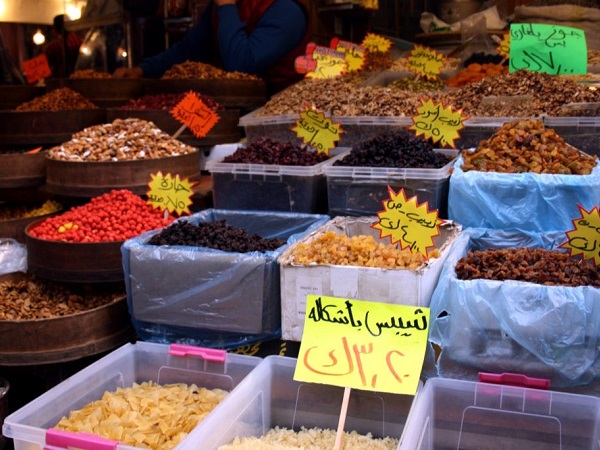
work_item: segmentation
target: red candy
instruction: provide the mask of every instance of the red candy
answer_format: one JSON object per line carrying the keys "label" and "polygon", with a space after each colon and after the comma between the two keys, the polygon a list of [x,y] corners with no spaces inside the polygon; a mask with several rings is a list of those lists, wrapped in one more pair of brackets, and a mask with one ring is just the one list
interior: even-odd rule
{"label": "red candy", "polygon": [[166,219],[163,211],[155,209],[140,197],[127,190],[113,190],[110,192],[94,198],[87,204],[75,207],[60,215],[51,217],[46,219],[36,227],[28,231],[31,236],[39,239],[55,241],[76,242],[110,242],[126,240],[139,235],[143,232],[167,226],[176,218],[168,213]]}

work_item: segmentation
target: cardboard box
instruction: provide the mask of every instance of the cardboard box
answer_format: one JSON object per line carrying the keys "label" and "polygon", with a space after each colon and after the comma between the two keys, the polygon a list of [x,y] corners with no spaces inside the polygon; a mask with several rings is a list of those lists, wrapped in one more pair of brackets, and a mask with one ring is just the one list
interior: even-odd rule
{"label": "cardboard box", "polygon": [[[279,258],[281,279],[282,338],[299,342],[302,336],[305,314],[306,296],[310,294],[348,298],[371,301],[418,306],[428,306],[444,262],[447,257],[450,246],[461,230],[460,226],[451,222],[445,222],[440,228],[440,235],[434,238],[434,243],[441,253],[439,258],[430,260],[416,270],[398,269],[386,269],[352,266],[330,265],[294,265],[291,260],[293,245],[286,249]],[[330,230],[349,236],[362,235],[371,235],[378,241],[389,244],[389,239],[383,240],[379,239],[379,231],[370,227],[376,221],[377,217],[355,217],[339,216],[328,222],[302,239],[302,242],[307,242]]]}

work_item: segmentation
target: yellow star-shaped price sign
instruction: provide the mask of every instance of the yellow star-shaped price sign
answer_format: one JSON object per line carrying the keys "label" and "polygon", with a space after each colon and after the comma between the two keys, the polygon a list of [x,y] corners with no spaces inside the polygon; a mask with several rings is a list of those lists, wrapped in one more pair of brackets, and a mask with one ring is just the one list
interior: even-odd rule
{"label": "yellow star-shaped price sign", "polygon": [[340,140],[340,136],[344,131],[339,123],[334,123],[331,119],[326,117],[323,113],[315,110],[309,107],[304,111],[300,113],[300,118],[295,122],[295,126],[290,129],[296,133],[298,138],[302,139],[303,143],[315,149],[319,152],[329,155],[331,150],[335,148],[336,142]]}
{"label": "yellow star-shaped price sign", "polygon": [[582,255],[584,259],[592,259],[597,267],[600,263],[600,214],[597,206],[588,212],[581,205],[577,205],[582,216],[573,220],[574,229],[566,233],[568,241],[559,247],[569,249],[571,256]]}
{"label": "yellow star-shaped price sign", "polygon": [[501,56],[507,59],[510,57],[510,32],[506,32],[503,36],[503,37],[496,49]]}
{"label": "yellow star-shaped price sign", "polygon": [[155,174],[151,174],[151,180],[148,184],[149,189],[146,194],[148,198],[147,203],[151,205],[156,209],[168,210],[171,213],[176,212],[180,215],[190,213],[189,206],[193,203],[191,199],[193,192],[192,188],[197,183],[191,182],[186,178],[180,179],[179,175],[172,176],[169,172],[164,176],[161,171]]}
{"label": "yellow star-shaped price sign", "polygon": [[316,64],[314,70],[307,72],[306,77],[311,78],[323,79],[334,78],[339,76],[346,72],[347,68],[347,64],[344,53],[339,52],[326,47],[317,46],[312,53],[312,58]]}
{"label": "yellow star-shaped price sign", "polygon": [[344,54],[347,65],[347,70],[350,72],[360,70],[364,64],[366,48],[348,41],[339,40],[339,38],[333,37],[330,43],[331,48],[339,52]]}
{"label": "yellow star-shaped price sign", "polygon": [[436,79],[440,73],[445,59],[445,56],[433,49],[417,44],[413,48],[408,58],[408,63],[410,70],[429,79]]}
{"label": "yellow star-shaped price sign", "polygon": [[409,248],[412,253],[420,253],[428,258],[428,249],[435,247],[433,238],[439,235],[439,225],[443,222],[438,217],[438,210],[429,211],[427,202],[418,205],[416,196],[407,199],[403,188],[397,194],[388,186],[390,196],[388,200],[383,201],[384,210],[377,213],[380,220],[370,227],[380,230],[380,238],[390,237],[393,243],[399,243],[402,249]]}
{"label": "yellow star-shaped price sign", "polygon": [[431,139],[434,143],[441,142],[442,146],[448,146],[456,149],[455,139],[460,137],[459,131],[464,128],[463,122],[469,117],[462,114],[462,109],[455,110],[450,106],[444,107],[442,103],[436,105],[431,98],[424,102],[421,98],[422,106],[417,108],[418,114],[412,118],[414,123],[408,129],[415,131],[417,137],[422,135],[427,139]]}
{"label": "yellow star-shaped price sign", "polygon": [[372,33],[367,33],[361,44],[364,47],[369,51],[374,52],[378,52],[385,53],[389,51],[392,45],[392,41],[382,36]]}

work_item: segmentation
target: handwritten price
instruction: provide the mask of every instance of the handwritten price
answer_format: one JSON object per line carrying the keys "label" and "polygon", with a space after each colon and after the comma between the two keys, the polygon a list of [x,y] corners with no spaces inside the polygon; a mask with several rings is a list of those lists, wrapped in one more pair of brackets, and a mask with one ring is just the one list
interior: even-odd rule
{"label": "handwritten price", "polygon": [[368,50],[372,52],[380,52],[385,53],[389,51],[392,45],[392,41],[382,36],[375,34],[371,33],[367,33],[364,39],[361,44],[364,47]]}
{"label": "handwritten price", "polygon": [[325,383],[362,389],[414,394],[419,380],[428,333],[429,309],[408,306],[313,295],[307,295],[307,309],[302,340],[294,379]]}
{"label": "handwritten price", "polygon": [[593,259],[595,266],[600,265],[600,215],[598,207],[594,207],[590,212],[586,211],[581,205],[577,205],[581,214],[580,218],[573,220],[574,229],[566,233],[568,241],[560,246],[570,251],[571,256],[582,255],[584,259]]}
{"label": "handwritten price", "polygon": [[408,58],[408,64],[410,69],[420,75],[430,79],[436,79],[440,73],[445,59],[444,55],[430,48],[419,45],[415,45]]}
{"label": "handwritten price", "polygon": [[196,182],[190,182],[187,178],[181,180],[178,174],[172,177],[170,173],[163,175],[160,171],[156,174],[152,174],[147,195],[148,198],[147,203],[156,208],[167,210],[172,213],[175,211],[180,215],[184,213],[190,214],[189,207],[192,203],[191,197],[193,193],[192,187]]}
{"label": "handwritten price", "polygon": [[178,120],[187,126],[197,138],[205,137],[208,133],[216,124],[221,118],[211,109],[193,92],[188,92],[184,98],[174,107],[171,113]]}
{"label": "handwritten price", "polygon": [[343,131],[340,124],[334,123],[330,118],[326,118],[323,113],[309,108],[300,114],[300,118],[295,122],[295,126],[291,128],[296,134],[298,138],[302,139],[304,144],[316,149],[319,152],[329,155],[330,151],[335,147],[336,142],[340,140],[340,136]]}
{"label": "handwritten price", "polygon": [[427,139],[431,139],[434,143],[441,142],[442,146],[456,147],[455,140],[460,137],[459,131],[464,128],[463,121],[467,119],[467,116],[463,116],[462,110],[454,110],[451,106],[445,107],[441,104],[436,104],[430,99],[425,102],[422,101],[422,106],[417,109],[418,115],[413,117],[413,124],[408,128],[416,132],[416,136],[422,135]]}

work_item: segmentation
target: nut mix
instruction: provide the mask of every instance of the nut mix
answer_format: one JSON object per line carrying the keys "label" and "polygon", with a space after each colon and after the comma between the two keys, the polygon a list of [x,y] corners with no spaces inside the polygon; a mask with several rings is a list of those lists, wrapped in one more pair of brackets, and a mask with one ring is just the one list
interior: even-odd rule
{"label": "nut mix", "polygon": [[71,140],[49,150],[48,157],[53,159],[71,161],[84,161],[88,162],[151,159],[182,155],[197,152],[196,148],[187,145],[173,138],[168,134],[159,129],[154,123],[136,118],[129,118],[125,119],[116,119],[111,123],[88,127],[74,134]]}
{"label": "nut mix", "polygon": [[258,80],[258,76],[240,72],[228,72],[211,65],[199,62],[187,61],[186,62],[179,64],[173,66],[165,72],[161,79],[226,79],[249,80]]}
{"label": "nut mix", "polygon": [[0,208],[0,221],[6,221],[41,216],[53,213],[59,211],[62,207],[59,203],[53,200],[48,200],[40,206],[27,206],[21,205],[11,206],[5,205]]}
{"label": "nut mix", "polygon": [[[302,241],[295,244],[292,251],[292,264],[321,264],[346,265],[392,269],[402,269],[415,270],[427,261],[421,253],[411,253],[409,249],[401,250],[395,245],[379,243],[371,236],[364,235],[348,236],[336,233],[332,231],[328,231],[307,242]],[[439,257],[439,250],[435,248],[429,255],[433,258]]]}
{"label": "nut mix", "polygon": [[[398,72],[407,72],[412,71],[410,66],[408,57],[401,57],[394,60],[390,68],[391,71]],[[452,71],[457,69],[460,63],[460,59],[452,57],[446,57],[443,61],[441,69],[441,72],[447,72]]]}
{"label": "nut mix", "polygon": [[566,174],[583,175],[590,174],[597,163],[596,158],[581,152],[567,144],[553,129],[545,128],[542,121],[534,119],[507,122],[488,139],[482,141],[474,151],[463,150],[462,155],[464,159],[463,171],[477,170],[487,172],[518,173],[526,172],[552,174]]}
{"label": "nut mix", "polygon": [[580,286],[587,286],[600,287],[600,270],[590,261],[571,258],[568,253],[555,250],[524,248],[510,248],[508,249],[491,249],[480,251],[468,252],[467,256],[459,260],[455,268],[458,279],[465,280],[482,279],[503,281],[508,280],[522,281],[544,285],[555,285],[575,287]]}
{"label": "nut mix", "polygon": [[245,229],[227,225],[225,220],[219,220],[215,222],[201,222],[197,225],[184,221],[174,223],[162,230],[147,242],[151,245],[184,245],[211,248],[229,252],[236,252],[240,253],[273,251],[287,243],[284,239],[276,238],[263,238],[258,235],[250,235]]}
{"label": "nut mix", "polygon": [[71,79],[108,79],[113,77],[109,73],[105,72],[99,72],[95,70],[91,69],[83,69],[81,70],[77,70],[68,77]]}
{"label": "nut mix", "polygon": [[[137,99],[132,99],[126,104],[118,109],[127,110],[172,110],[185,97],[186,93],[161,93],[159,94],[151,94],[145,95]],[[222,110],[225,108],[212,98],[206,95],[199,93],[195,93],[209,109],[216,110]]]}
{"label": "nut mix", "polygon": [[175,218],[169,214],[165,216],[163,212],[154,208],[143,199],[127,190],[113,190],[113,191],[91,199],[91,201],[83,205],[74,207],[59,215],[48,218],[29,230],[29,235],[35,238],[52,241],[73,242],[109,242],[122,241],[136,236],[146,231],[164,227],[171,223]]}
{"label": "nut mix", "polygon": [[417,137],[412,133],[406,130],[401,130],[396,132],[383,134],[362,142],[352,148],[349,154],[334,163],[334,166],[375,167],[412,168],[440,168],[449,163],[451,159],[445,155],[434,151],[432,144],[421,136]]}
{"label": "nut mix", "polygon": [[416,92],[421,92],[438,91],[445,88],[445,82],[438,78],[431,80],[421,77],[414,76],[410,77],[405,77],[397,79],[388,84],[387,87],[391,88]]}
{"label": "nut mix", "polygon": [[19,321],[43,319],[49,319],[78,313],[90,310],[112,303],[125,296],[125,292],[113,293],[99,291],[91,291],[82,285],[68,287],[62,284],[30,277],[29,279],[7,280],[0,283],[0,320],[7,321]]}
{"label": "nut mix", "polygon": [[226,156],[222,161],[226,163],[239,163],[256,164],[279,165],[306,166],[312,166],[327,160],[327,154],[307,150],[301,146],[290,142],[280,142],[267,138],[260,138],[245,147],[238,148],[232,155]]}
{"label": "nut mix", "polygon": [[98,107],[82,95],[75,91],[66,87],[62,87],[49,92],[43,95],[21,104],[15,109],[18,111],[61,111],[87,109],[97,109]]}
{"label": "nut mix", "polygon": [[155,450],[167,450],[175,447],[227,396],[228,392],[220,389],[209,389],[192,384],[177,383],[169,384],[158,384],[152,381],[135,383],[130,387],[118,388],[112,392],[106,391],[100,400],[89,403],[79,410],[71,411],[68,417],[63,417],[55,427],[56,429],[79,433],[95,434],[104,438],[121,442],[127,445]]}

